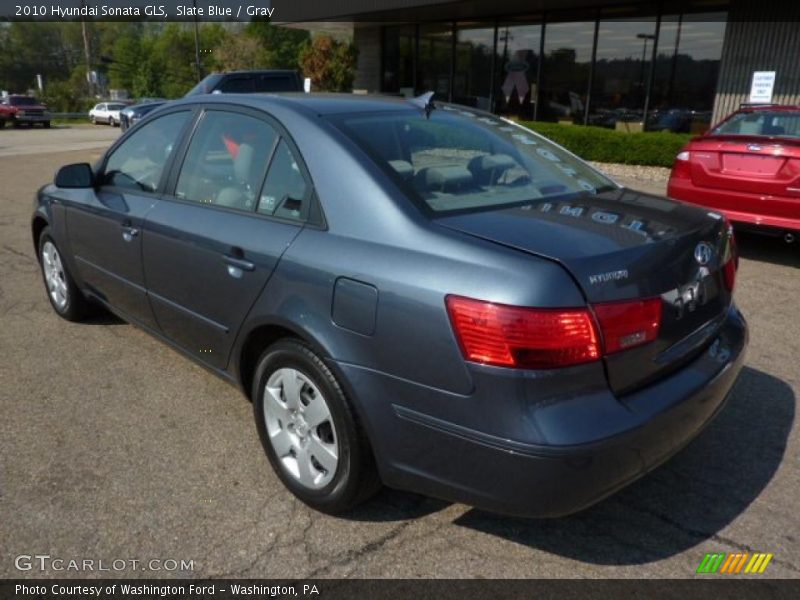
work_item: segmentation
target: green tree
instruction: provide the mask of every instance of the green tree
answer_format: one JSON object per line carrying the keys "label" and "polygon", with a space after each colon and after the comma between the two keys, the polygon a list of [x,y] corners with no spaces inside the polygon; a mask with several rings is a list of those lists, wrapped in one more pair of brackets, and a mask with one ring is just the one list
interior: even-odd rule
{"label": "green tree", "polygon": [[314,37],[313,41],[302,49],[300,56],[300,62],[304,75],[311,78],[313,90],[337,92],[346,92],[351,91],[355,74],[358,52],[357,48],[350,42],[334,40],[330,35],[319,35]]}
{"label": "green tree", "polygon": [[310,41],[310,35],[308,31],[272,25],[267,19],[254,19],[245,27],[244,34],[258,40],[264,51],[263,68],[298,69],[301,49]]}

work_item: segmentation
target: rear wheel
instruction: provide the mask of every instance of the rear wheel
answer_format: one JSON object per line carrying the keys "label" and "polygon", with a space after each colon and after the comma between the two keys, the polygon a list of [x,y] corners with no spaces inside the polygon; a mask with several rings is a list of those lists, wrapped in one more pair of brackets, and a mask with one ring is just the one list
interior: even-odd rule
{"label": "rear wheel", "polygon": [[111,127],[115,127],[116,126],[116,122],[114,118],[113,117],[109,117],[109,121],[108,122]]}
{"label": "rear wheel", "polygon": [[43,123],[43,127],[48,129],[51,128],[51,123],[50,121],[46,121],[44,122]]}
{"label": "rear wheel", "polygon": [[59,250],[49,233],[49,229],[45,228],[41,234],[39,242],[39,257],[44,281],[50,303],[58,315],[69,321],[80,321],[87,314],[88,302],[76,285],[63,261]]}
{"label": "rear wheel", "polygon": [[286,487],[299,499],[316,510],[329,513],[346,511],[371,496],[380,486],[370,447],[337,380],[321,359],[305,343],[287,338],[272,345],[261,355],[255,375],[253,394],[256,425],[265,451],[274,470]]}

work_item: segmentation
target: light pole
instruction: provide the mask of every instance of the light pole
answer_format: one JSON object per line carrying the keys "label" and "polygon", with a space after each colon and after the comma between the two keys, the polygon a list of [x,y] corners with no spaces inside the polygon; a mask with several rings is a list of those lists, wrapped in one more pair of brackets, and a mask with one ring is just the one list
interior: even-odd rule
{"label": "light pole", "polygon": [[641,62],[640,75],[640,89],[644,89],[644,80],[645,64],[647,52],[647,46],[649,40],[655,40],[656,35],[652,34],[638,33],[636,37],[643,40],[643,50]]}

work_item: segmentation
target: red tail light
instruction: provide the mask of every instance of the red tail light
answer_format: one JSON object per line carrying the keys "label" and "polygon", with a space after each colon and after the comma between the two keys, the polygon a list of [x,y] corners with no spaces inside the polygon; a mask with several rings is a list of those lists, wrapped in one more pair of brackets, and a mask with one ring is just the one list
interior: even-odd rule
{"label": "red tail light", "polygon": [[469,361],[508,367],[543,369],[553,368],[593,361],[600,358],[600,346],[595,326],[590,312],[584,308],[550,309],[523,308],[497,304],[456,296],[447,296],[446,303],[451,321],[465,357]]}
{"label": "red tail light", "polygon": [[677,155],[674,161],[671,174],[671,177],[676,178],[691,179],[691,152],[684,150]]}
{"label": "red tail light", "polygon": [[[536,369],[556,368],[598,360],[602,357],[604,347],[607,354],[620,351],[653,341],[657,337],[661,319],[661,298],[598,304],[593,306],[597,322],[588,308],[543,309],[508,306],[456,296],[447,296],[446,303],[449,315],[464,356],[469,361],[499,366]],[[605,341],[601,344],[597,323],[602,331]]]}
{"label": "red tail light", "polygon": [[594,310],[603,333],[605,354],[609,354],[650,342],[657,338],[660,325],[662,309],[662,302],[660,298],[652,299],[606,303],[594,305]]}

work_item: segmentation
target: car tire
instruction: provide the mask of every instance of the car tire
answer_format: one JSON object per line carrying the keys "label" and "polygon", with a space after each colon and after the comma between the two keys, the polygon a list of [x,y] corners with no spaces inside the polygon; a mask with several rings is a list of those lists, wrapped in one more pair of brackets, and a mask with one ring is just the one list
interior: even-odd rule
{"label": "car tire", "polygon": [[16,120],[12,120],[12,124],[13,128],[19,128],[21,127],[21,123],[20,122]]}
{"label": "car tire", "polygon": [[302,502],[321,512],[335,514],[349,510],[373,495],[381,486],[369,443],[340,384],[319,356],[307,344],[295,339],[283,339],[268,347],[260,357],[253,382],[252,395],[256,425],[262,444],[273,469],[286,487]]}
{"label": "car tire", "polygon": [[58,315],[69,321],[81,321],[89,312],[89,302],[78,288],[67,267],[55,242],[50,234],[49,228],[45,228],[41,233],[39,240],[38,256],[47,295],[52,307]]}
{"label": "car tire", "polygon": [[4,120],[0,120],[0,129],[4,128],[6,123],[6,121]]}
{"label": "car tire", "polygon": [[50,121],[46,121],[44,122],[43,123],[43,127],[48,129],[51,128],[51,123]]}
{"label": "car tire", "polygon": [[90,123],[93,125],[97,125],[97,121],[95,116],[90,116]]}
{"label": "car tire", "polygon": [[109,119],[108,123],[111,127],[115,127],[116,126],[116,122],[114,118],[113,117],[109,117]]}

